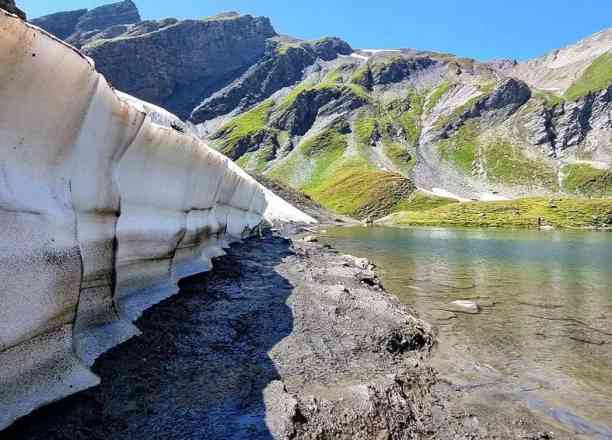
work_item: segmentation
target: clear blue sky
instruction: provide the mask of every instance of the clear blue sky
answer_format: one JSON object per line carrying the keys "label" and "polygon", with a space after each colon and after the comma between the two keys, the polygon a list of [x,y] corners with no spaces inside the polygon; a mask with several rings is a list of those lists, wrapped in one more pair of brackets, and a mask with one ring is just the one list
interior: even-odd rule
{"label": "clear blue sky", "polygon": [[[508,58],[525,59],[537,56],[570,43],[612,25],[612,0],[364,0],[135,0],[144,19],[155,19],[168,17],[187,18],[203,17],[230,10],[270,17],[277,32],[303,38],[317,38],[323,36],[340,36],[356,48],[392,48],[407,47],[448,52],[484,60],[494,58]],[[112,1],[100,0],[16,0],[31,18],[62,10],[94,7]]]}

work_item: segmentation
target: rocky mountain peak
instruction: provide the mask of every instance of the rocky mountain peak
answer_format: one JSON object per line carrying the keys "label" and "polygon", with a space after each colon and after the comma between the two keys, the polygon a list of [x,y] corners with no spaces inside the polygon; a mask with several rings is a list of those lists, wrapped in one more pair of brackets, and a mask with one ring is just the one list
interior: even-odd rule
{"label": "rocky mountain peak", "polygon": [[584,72],[597,58],[609,52],[612,48],[612,28],[608,28],[567,46],[553,51],[540,57],[521,63],[517,64],[510,74],[519,78],[526,82],[531,86],[540,89],[558,93],[564,93]]}
{"label": "rocky mountain peak", "polygon": [[105,29],[115,25],[140,23],[141,19],[138,9],[132,0],[124,0],[124,1],[98,7],[90,10],[80,17],[77,27],[77,31],[82,32]]}
{"label": "rocky mountain peak", "polygon": [[31,23],[43,29],[61,39],[66,40],[75,45],[80,46],[82,41],[93,34],[118,25],[127,25],[139,23],[141,19],[138,8],[132,0],[125,0],[120,2],[101,6],[90,10],[84,9],[56,13],[41,17],[31,20]]}

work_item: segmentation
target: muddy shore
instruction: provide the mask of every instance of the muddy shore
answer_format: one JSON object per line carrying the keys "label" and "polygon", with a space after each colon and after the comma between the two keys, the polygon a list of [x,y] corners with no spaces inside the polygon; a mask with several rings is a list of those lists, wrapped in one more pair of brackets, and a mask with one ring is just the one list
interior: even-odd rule
{"label": "muddy shore", "polygon": [[517,402],[500,400],[494,407],[481,404],[478,388],[454,382],[457,373],[476,368],[471,362],[452,352],[438,353],[434,330],[384,290],[370,261],[341,254],[328,247],[302,240],[305,231],[276,232],[232,246],[227,255],[216,260],[214,271],[183,280],[180,294],[147,311],[137,324],[144,334],[110,351],[97,361],[94,370],[102,379],[101,385],[39,410],[0,434],[0,439],[377,439],[572,439],[544,423]]}

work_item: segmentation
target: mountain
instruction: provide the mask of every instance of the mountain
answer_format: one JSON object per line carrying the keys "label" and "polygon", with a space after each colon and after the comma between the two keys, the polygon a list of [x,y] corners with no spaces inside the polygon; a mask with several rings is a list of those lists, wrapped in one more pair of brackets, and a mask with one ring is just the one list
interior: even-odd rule
{"label": "mountain", "polygon": [[[299,189],[329,209],[360,218],[383,216],[404,208],[418,188],[424,193],[467,199],[487,200],[566,194],[585,196],[612,196],[612,29],[605,30],[570,46],[523,63],[507,60],[482,62],[454,55],[409,49],[387,50],[355,50],[338,37],[309,41],[278,35],[267,18],[227,13],[199,20],[140,21],[135,5],[129,1],[92,10],[57,14],[32,21],[81,48],[115,87],[162,106],[179,115],[202,138],[252,172],[263,174]],[[118,10],[113,20],[105,18],[112,9]]]}

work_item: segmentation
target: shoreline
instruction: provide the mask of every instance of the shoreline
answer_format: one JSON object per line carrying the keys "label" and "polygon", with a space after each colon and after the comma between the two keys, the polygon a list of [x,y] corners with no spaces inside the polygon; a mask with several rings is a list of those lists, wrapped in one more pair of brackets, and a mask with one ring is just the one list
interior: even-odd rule
{"label": "shoreline", "polygon": [[[216,260],[213,271],[181,281],[181,293],[146,312],[138,323],[144,334],[110,351],[97,362],[93,370],[104,379],[101,385],[36,411],[9,428],[3,435],[32,439],[129,438],[271,438],[341,438],[346,435],[356,439],[451,438],[461,434],[470,438],[517,438],[546,439],[552,429],[519,404],[468,412],[465,405],[472,396],[469,388],[451,381],[449,371],[438,371],[432,365],[435,331],[382,287],[373,265],[366,260],[340,254],[328,246],[302,239],[311,230],[295,227],[233,245],[227,255]],[[448,366],[458,364],[454,353],[443,353],[451,357]],[[556,431],[554,439],[569,438]]]}

